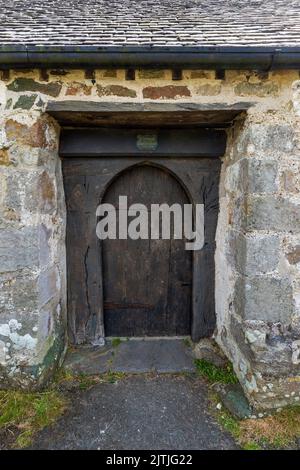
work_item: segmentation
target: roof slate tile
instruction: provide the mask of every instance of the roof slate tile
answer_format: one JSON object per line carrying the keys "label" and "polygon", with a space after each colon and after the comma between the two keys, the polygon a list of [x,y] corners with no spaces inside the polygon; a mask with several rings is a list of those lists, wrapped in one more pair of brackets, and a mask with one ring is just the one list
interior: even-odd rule
{"label": "roof slate tile", "polygon": [[108,44],[112,46],[136,45],[151,46],[238,46],[242,45],[261,46],[300,46],[300,0],[178,0],[174,1],[168,0],[70,0],[66,2],[59,0],[0,0],[0,45],[45,45],[50,46],[79,45],[104,46]]}

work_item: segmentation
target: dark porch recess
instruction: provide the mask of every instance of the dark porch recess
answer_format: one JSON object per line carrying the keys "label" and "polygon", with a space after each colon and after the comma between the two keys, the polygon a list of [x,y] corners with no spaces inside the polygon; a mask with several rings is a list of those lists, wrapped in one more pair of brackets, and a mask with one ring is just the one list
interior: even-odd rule
{"label": "dark porch recess", "polygon": [[[186,269],[182,277],[174,275],[174,285],[180,281],[181,289],[190,289],[191,335],[193,341],[212,335],[215,325],[214,288],[214,266],[215,234],[218,210],[218,185],[221,163],[219,158],[224,154],[226,147],[226,132],[223,128],[229,126],[238,115],[249,108],[250,103],[239,103],[234,105],[181,103],[134,103],[84,102],[66,101],[48,103],[47,111],[61,124],[60,155],[63,159],[63,170],[68,214],[67,247],[69,315],[69,333],[71,341],[78,344],[86,342],[97,344],[107,334],[116,333],[116,324],[112,330],[110,323],[105,323],[105,312],[110,311],[124,316],[124,302],[120,303],[117,295],[109,297],[110,292],[105,282],[111,282],[105,262],[108,258],[102,244],[95,236],[96,209],[113,181],[117,181],[124,172],[136,167],[141,180],[147,185],[149,198],[160,192],[153,189],[154,182],[159,183],[159,178],[154,178],[150,185],[148,173],[158,168],[162,171],[161,178],[171,178],[169,182],[174,186],[177,182],[186,190],[192,204],[205,204],[205,243],[203,249],[193,252],[190,270]],[[150,300],[133,296],[125,301],[126,307],[134,317],[134,308],[144,309]],[[141,186],[133,181],[124,188],[138,188]],[[113,253],[122,258],[122,250],[114,249]],[[140,257],[131,252],[133,261],[138,263]],[[148,250],[141,249],[141,257]],[[155,330],[147,328],[149,335]],[[178,298],[168,294],[168,298]],[[155,261],[162,258],[154,256]],[[119,337],[123,330],[117,331]],[[137,335],[141,329],[135,329]],[[118,285],[118,280],[111,285]],[[162,183],[161,190],[166,187]],[[152,258],[148,262],[151,267]]]}

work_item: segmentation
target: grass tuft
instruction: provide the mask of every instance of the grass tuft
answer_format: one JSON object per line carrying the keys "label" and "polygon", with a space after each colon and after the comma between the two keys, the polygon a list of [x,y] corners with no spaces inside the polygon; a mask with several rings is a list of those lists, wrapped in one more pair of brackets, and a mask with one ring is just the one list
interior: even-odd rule
{"label": "grass tuft", "polygon": [[300,436],[300,406],[291,406],[285,408],[281,411],[261,419],[248,419],[241,422],[241,436],[242,442],[251,441],[259,445],[266,446],[272,448],[285,448],[293,445]]}
{"label": "grass tuft", "polygon": [[242,446],[243,450],[263,450],[261,446],[258,444],[254,442],[247,442]]}
{"label": "grass tuft", "polygon": [[112,347],[116,348],[117,347],[121,344],[122,340],[119,338],[113,338],[111,342],[112,346]]}
{"label": "grass tuft", "polygon": [[115,372],[109,371],[99,377],[101,382],[115,383],[123,379],[127,376],[127,374],[122,372]]}
{"label": "grass tuft", "polygon": [[230,433],[233,437],[238,438],[240,434],[240,427],[239,422],[226,411],[223,411],[218,417],[218,421],[224,429]]}
{"label": "grass tuft", "polygon": [[97,377],[91,376],[82,373],[78,375],[77,375],[75,379],[75,382],[76,380],[78,384],[78,388],[83,391],[90,389],[93,386],[98,383]]}
{"label": "grass tuft", "polygon": [[62,369],[56,374],[55,381],[56,386],[60,386],[71,382],[74,386],[73,388],[85,391],[89,389],[95,385],[99,383],[114,383],[122,379],[128,375],[122,372],[116,372],[110,371],[96,375],[89,375],[84,373],[74,374],[71,370]]}
{"label": "grass tuft", "polygon": [[206,378],[209,382],[213,383],[234,384],[239,382],[234,372],[232,365],[229,363],[223,367],[218,367],[204,359],[196,359],[195,362],[197,373]]}
{"label": "grass tuft", "polygon": [[38,393],[28,393],[16,391],[0,391],[0,428],[5,429],[13,428],[17,430],[17,436],[14,446],[19,447],[25,447],[30,445],[32,438],[36,432],[53,423],[64,412],[66,405],[66,400],[56,390]]}
{"label": "grass tuft", "polygon": [[22,391],[0,391],[0,430],[4,432],[4,436],[10,435],[10,442],[9,447],[22,448],[30,446],[35,434],[42,429],[50,425],[63,414],[67,407],[68,400],[64,396],[64,392],[80,390],[84,391],[99,383],[115,383],[127,376],[120,372],[109,372],[102,374],[91,376],[84,374],[79,374],[75,375],[70,371],[62,368],[56,372],[52,386],[48,391],[27,393]]}
{"label": "grass tuft", "polygon": [[193,345],[191,340],[189,339],[191,338],[185,338],[182,340],[184,345],[188,348],[192,348]]}
{"label": "grass tuft", "polygon": [[210,392],[210,409],[223,429],[229,432],[236,440],[243,450],[268,450],[294,448],[300,437],[300,405],[287,407],[279,412],[275,412],[271,415],[264,418],[249,418],[241,420],[237,420],[224,407],[220,410],[215,407],[219,402],[219,398],[217,394]]}

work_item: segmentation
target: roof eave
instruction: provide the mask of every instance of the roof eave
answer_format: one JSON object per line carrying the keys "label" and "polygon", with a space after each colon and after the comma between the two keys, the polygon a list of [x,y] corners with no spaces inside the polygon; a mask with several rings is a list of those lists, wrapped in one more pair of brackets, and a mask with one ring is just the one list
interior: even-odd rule
{"label": "roof eave", "polygon": [[105,46],[100,47],[94,46],[45,46],[15,45],[0,45],[0,68],[44,68],[59,67],[67,68],[142,67],[171,67],[206,69],[252,69],[265,71],[279,69],[300,69],[300,46],[271,47],[259,46],[237,46],[193,47],[187,46],[161,47],[141,46],[135,47],[123,46],[119,47]]}

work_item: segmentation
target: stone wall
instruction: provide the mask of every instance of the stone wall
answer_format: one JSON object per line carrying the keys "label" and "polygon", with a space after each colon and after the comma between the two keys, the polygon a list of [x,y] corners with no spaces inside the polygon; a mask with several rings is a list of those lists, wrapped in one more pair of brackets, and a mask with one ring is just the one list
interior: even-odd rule
{"label": "stone wall", "polygon": [[47,71],[4,71],[0,83],[0,224],[0,283],[0,367],[3,384],[31,385],[43,383],[63,353],[66,344],[65,337],[66,305],[64,233],[65,229],[65,212],[60,163],[57,152],[59,136],[58,125],[44,112],[48,100],[70,100],[122,102],[165,102],[233,104],[246,101],[252,104],[247,114],[239,117],[228,133],[228,147],[223,163],[220,191],[220,211],[217,237],[216,276],[217,341],[232,361],[239,378],[250,400],[259,407],[273,407],[298,401],[300,397],[300,321],[300,186],[299,182],[300,158],[300,92],[298,71],[287,71],[264,73],[227,71],[224,78],[213,71],[183,71],[182,80],[172,80],[171,70],[137,70],[134,80],[126,80],[125,70],[68,71],[51,70]]}
{"label": "stone wall", "polygon": [[[0,352],[0,381],[3,386],[19,386],[24,387],[37,386],[45,381],[61,357],[66,344],[65,335],[66,313],[65,251],[64,237],[65,231],[65,208],[61,170],[58,153],[59,130],[56,123],[41,111],[42,98],[30,93],[6,95],[8,88],[2,81],[1,88],[0,181]],[[33,97],[38,101],[33,105]]]}
{"label": "stone wall", "polygon": [[224,161],[220,191],[220,214],[217,238],[217,250],[216,259],[217,273],[216,280],[217,340],[232,361],[236,372],[250,401],[258,408],[274,408],[300,401],[300,226],[300,116],[297,101],[299,81],[291,85],[291,97],[282,108],[274,110],[251,108],[245,120],[238,120],[229,134],[227,152]]}

